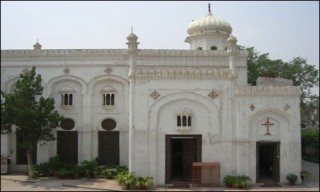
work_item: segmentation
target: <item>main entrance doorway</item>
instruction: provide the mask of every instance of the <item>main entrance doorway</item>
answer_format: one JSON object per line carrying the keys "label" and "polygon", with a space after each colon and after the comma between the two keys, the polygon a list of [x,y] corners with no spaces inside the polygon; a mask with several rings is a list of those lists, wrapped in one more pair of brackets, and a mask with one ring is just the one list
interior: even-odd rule
{"label": "main entrance doorway", "polygon": [[280,143],[278,142],[257,142],[257,182],[264,182],[262,183],[271,182],[279,182],[279,178],[280,168],[279,164],[280,158]]}
{"label": "main entrance doorway", "polygon": [[201,146],[202,142],[201,135],[166,135],[166,183],[183,182],[192,182],[192,162],[201,162]]}

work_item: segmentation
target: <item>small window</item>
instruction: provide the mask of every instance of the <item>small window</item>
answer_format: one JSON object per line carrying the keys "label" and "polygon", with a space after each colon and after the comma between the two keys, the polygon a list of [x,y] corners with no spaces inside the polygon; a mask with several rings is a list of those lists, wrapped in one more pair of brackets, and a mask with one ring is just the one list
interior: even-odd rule
{"label": "small window", "polygon": [[115,94],[113,93],[107,93],[103,94],[103,105],[106,106],[114,106],[115,104]]}
{"label": "small window", "polygon": [[112,87],[108,86],[106,87],[101,90],[102,98],[102,104],[105,109],[110,110],[108,109],[113,109],[115,105],[116,101],[115,103],[116,93],[116,89],[115,89]]}
{"label": "small window", "polygon": [[115,123],[117,122],[112,119],[106,119],[102,121],[101,126],[102,128],[108,131],[109,131],[113,130],[116,126],[117,124]]}
{"label": "small window", "polygon": [[177,116],[177,126],[181,126],[181,116]]}
{"label": "small window", "polygon": [[73,94],[71,93],[63,93],[62,95],[61,93],[61,98],[62,102],[61,102],[63,106],[72,106],[73,104]]}
{"label": "small window", "polygon": [[74,90],[73,89],[69,87],[64,87],[66,88],[61,89],[60,94],[61,92],[61,106],[73,106],[73,94]]}
{"label": "small window", "polygon": [[209,49],[213,50],[217,50],[217,47],[215,46],[213,46]]}
{"label": "small window", "polygon": [[197,50],[202,50],[202,47],[198,47]]}
{"label": "small window", "polygon": [[60,127],[65,130],[70,130],[74,128],[75,126],[75,124],[73,120],[68,118],[66,118],[62,120],[60,124]]}
{"label": "small window", "polygon": [[184,127],[190,127],[191,125],[191,116],[182,115],[184,116],[182,116],[178,115],[177,118],[177,126],[179,127],[183,126]]}

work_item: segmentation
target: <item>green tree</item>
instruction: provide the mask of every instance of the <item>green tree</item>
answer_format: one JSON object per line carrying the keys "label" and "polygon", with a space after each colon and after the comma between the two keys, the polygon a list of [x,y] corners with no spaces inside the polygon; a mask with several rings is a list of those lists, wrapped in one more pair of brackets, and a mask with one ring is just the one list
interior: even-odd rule
{"label": "green tree", "polygon": [[54,110],[54,98],[45,98],[42,96],[43,92],[43,88],[41,84],[42,79],[40,74],[36,74],[34,65],[31,70],[27,70],[20,74],[20,76],[13,91],[9,93],[2,93],[3,101],[1,100],[1,132],[2,134],[10,132],[12,125],[16,125],[16,132],[14,133],[21,135],[23,139],[18,141],[17,144],[26,150],[28,163],[29,178],[33,178],[32,151],[37,143],[44,144],[47,142],[55,139],[52,131],[58,126],[63,117],[59,115],[57,111]]}

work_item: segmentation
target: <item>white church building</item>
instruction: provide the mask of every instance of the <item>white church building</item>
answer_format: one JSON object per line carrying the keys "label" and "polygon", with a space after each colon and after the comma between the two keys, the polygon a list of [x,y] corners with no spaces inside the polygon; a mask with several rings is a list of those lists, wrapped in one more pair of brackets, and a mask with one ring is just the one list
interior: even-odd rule
{"label": "white church building", "polygon": [[[156,185],[168,184],[178,181],[192,181],[192,162],[217,163],[219,169],[217,178],[222,186],[222,178],[227,175],[246,175],[251,177],[254,183],[269,179],[279,182],[286,182],[286,174],[293,173],[298,174],[301,169],[300,112],[300,87],[292,86],[292,82],[287,79],[259,77],[256,86],[247,85],[247,51],[239,49],[236,37],[232,36],[232,27],[228,22],[212,14],[210,8],[206,15],[191,22],[187,28],[188,37],[184,41],[190,44],[190,50],[152,49],[139,49],[138,37],[132,33],[127,36],[127,49],[42,49],[38,42],[34,45],[34,49],[12,50],[1,50],[1,90],[5,92],[12,90],[21,72],[36,65],[36,72],[42,75],[45,97],[51,97],[55,99],[56,110],[65,117],[54,133],[57,139],[42,146],[38,143],[34,155],[36,163],[46,162],[50,157],[59,155],[62,160],[71,163],[79,163],[85,160],[98,159],[101,164],[109,163],[126,166],[137,175],[153,177]],[[27,160],[23,151],[16,145],[17,135],[12,133],[1,136],[1,155],[12,157],[10,164],[10,171],[21,171],[25,169]]]}

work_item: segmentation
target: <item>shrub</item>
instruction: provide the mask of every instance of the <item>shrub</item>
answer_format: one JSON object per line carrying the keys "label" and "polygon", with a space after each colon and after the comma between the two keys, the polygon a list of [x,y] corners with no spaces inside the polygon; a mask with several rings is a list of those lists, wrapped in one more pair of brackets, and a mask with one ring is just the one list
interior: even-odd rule
{"label": "shrub", "polygon": [[66,168],[62,168],[57,171],[57,176],[61,179],[65,179],[69,173],[69,172]]}
{"label": "shrub", "polygon": [[115,168],[108,168],[104,170],[103,169],[102,174],[108,179],[114,179],[117,175],[117,169]]}
{"label": "shrub", "polygon": [[300,173],[300,177],[303,182],[303,180],[307,180],[313,177],[312,176],[312,175],[309,171],[305,170],[301,170]]}
{"label": "shrub", "polygon": [[117,174],[124,172],[128,172],[128,168],[125,166],[118,166],[117,169]]}
{"label": "shrub", "polygon": [[236,180],[234,186],[238,188],[246,188],[251,180],[252,179],[248,176],[242,175],[238,176],[237,175]]}
{"label": "shrub", "polygon": [[153,184],[153,178],[151,177],[138,177],[135,179],[135,183],[134,183],[136,187],[141,189],[143,190],[148,188],[146,187],[152,186]]}
{"label": "shrub", "polygon": [[81,163],[82,169],[84,173],[84,175],[90,178],[96,178],[96,174],[98,169],[98,165],[97,161],[93,160],[90,161],[86,160],[82,162]]}
{"label": "shrub", "polygon": [[294,185],[296,182],[298,178],[298,176],[292,173],[291,173],[287,175],[286,174],[286,178],[289,183],[289,184]]}
{"label": "shrub", "polygon": [[134,187],[135,186],[135,182],[136,178],[134,174],[135,173],[126,172],[128,171],[124,171],[120,173],[119,173],[116,178],[120,185],[121,185],[126,189],[130,189]]}
{"label": "shrub", "polygon": [[228,175],[224,177],[223,180],[223,184],[224,182],[226,186],[229,187],[233,187],[233,186],[235,183],[237,178],[235,177],[237,176],[235,176]]}

